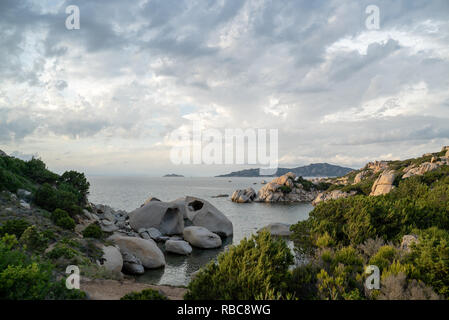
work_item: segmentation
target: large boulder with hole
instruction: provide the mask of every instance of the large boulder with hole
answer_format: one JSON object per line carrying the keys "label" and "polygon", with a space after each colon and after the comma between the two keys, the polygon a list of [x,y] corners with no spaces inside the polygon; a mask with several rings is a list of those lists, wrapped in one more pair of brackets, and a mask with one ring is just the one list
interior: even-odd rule
{"label": "large boulder with hole", "polygon": [[165,266],[165,258],[162,252],[157,245],[153,240],[148,240],[140,238],[134,237],[123,236],[115,234],[108,238],[108,239],[112,241],[119,247],[123,255],[124,251],[133,255],[139,259],[144,267],[150,269],[158,268]]}
{"label": "large boulder with hole", "polygon": [[135,210],[129,214],[129,225],[136,231],[143,228],[146,229],[153,227],[159,230],[163,234],[167,235],[180,234],[183,232],[184,222],[183,214],[177,205],[173,203],[162,202],[158,201],[152,201]]}
{"label": "large boulder with hole", "polygon": [[182,197],[169,202],[177,206],[183,216],[184,219],[187,219],[186,206],[186,197]]}
{"label": "large boulder with hole", "polygon": [[183,235],[185,240],[189,242],[193,246],[204,249],[219,248],[222,244],[221,237],[216,234],[203,227],[195,226],[191,226],[184,229]]}
{"label": "large boulder with hole", "polygon": [[231,221],[220,211],[215,207],[207,201],[199,198],[191,197],[186,197],[186,212],[187,218],[191,221],[193,226],[198,226],[203,227],[207,229],[212,232],[224,237],[229,236],[233,234],[233,225]]}
{"label": "large boulder with hole", "polygon": [[120,273],[122,269],[123,265],[123,260],[122,255],[117,247],[113,246],[105,246],[101,249],[103,250],[103,254],[101,260],[100,258],[99,264],[106,268],[107,270],[112,272],[115,273]]}
{"label": "large boulder with hole", "polygon": [[165,250],[168,252],[174,253],[182,255],[188,255],[192,252],[192,248],[188,242],[183,240],[170,240],[172,239],[165,241]]}

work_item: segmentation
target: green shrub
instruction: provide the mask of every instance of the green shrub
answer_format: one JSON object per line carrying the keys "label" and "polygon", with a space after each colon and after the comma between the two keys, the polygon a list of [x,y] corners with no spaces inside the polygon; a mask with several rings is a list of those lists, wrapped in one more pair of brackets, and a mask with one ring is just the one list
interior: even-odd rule
{"label": "green shrub", "polygon": [[382,246],[374,256],[372,256],[369,262],[371,265],[375,265],[379,268],[381,272],[389,267],[393,262],[397,255],[396,250],[392,246],[386,245],[387,246]]}
{"label": "green shrub", "polygon": [[11,220],[7,220],[4,225],[0,227],[0,236],[2,236],[6,234],[14,235],[17,237],[15,238],[20,238],[25,230],[30,226],[30,223],[22,219],[13,219]]}
{"label": "green shrub", "polygon": [[44,236],[44,234],[38,231],[35,225],[29,227],[25,230],[20,238],[19,242],[23,245],[28,249],[32,251],[42,252],[43,251],[47,248],[48,243],[48,239]]}
{"label": "green shrub", "polygon": [[103,236],[103,232],[100,227],[97,223],[92,223],[84,229],[82,233],[84,238],[94,238],[101,239]]}
{"label": "green shrub", "polygon": [[82,203],[86,200],[89,190],[90,185],[85,176],[84,173],[80,173],[75,171],[68,171],[63,173],[63,175],[59,178],[60,182],[64,184],[69,185],[74,189],[77,194],[79,202]]}
{"label": "green shrub", "polygon": [[57,209],[52,213],[51,217],[52,221],[58,226],[68,230],[74,230],[75,226],[75,221],[71,218],[67,212],[61,209]]}
{"label": "green shrub", "polygon": [[46,254],[47,258],[55,260],[60,258],[71,259],[79,255],[79,252],[65,244],[58,244],[58,245]]}
{"label": "green shrub", "polygon": [[185,297],[187,299],[254,299],[259,296],[265,296],[269,291],[274,290],[281,293],[287,288],[287,284],[289,277],[288,268],[293,262],[293,257],[285,242],[281,239],[274,240],[268,232],[263,232],[249,239],[243,239],[239,245],[230,247],[228,251],[219,255],[217,263],[213,262],[209,263],[206,267],[201,270],[188,286],[188,292]]}
{"label": "green shrub", "polygon": [[280,187],[279,185],[278,190],[284,193],[290,193],[292,189],[290,187],[283,185],[281,186]]}
{"label": "green shrub", "polygon": [[412,245],[412,252],[407,261],[416,268],[416,279],[424,281],[428,285],[432,286],[437,293],[443,296],[447,299],[449,296],[449,233],[447,230],[442,230],[434,227],[423,231],[417,231],[419,242],[416,244]]}
{"label": "green shrub", "polygon": [[21,300],[66,299],[84,299],[86,296],[84,292],[77,290],[68,290],[65,286],[64,281],[56,282],[53,275],[53,269],[52,265],[41,261],[36,258],[32,258],[25,253],[19,246],[15,236],[8,235],[0,239],[0,300],[4,299],[13,300]]}
{"label": "green shrub", "polygon": [[152,289],[145,289],[140,292],[132,292],[127,294],[120,299],[121,300],[167,300],[167,299],[164,295],[157,291]]}

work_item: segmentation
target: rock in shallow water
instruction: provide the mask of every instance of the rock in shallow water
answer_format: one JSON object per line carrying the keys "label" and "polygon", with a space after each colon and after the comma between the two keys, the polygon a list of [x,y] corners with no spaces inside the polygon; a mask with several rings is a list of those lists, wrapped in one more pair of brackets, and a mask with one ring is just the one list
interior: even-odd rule
{"label": "rock in shallow water", "polygon": [[196,247],[206,249],[217,248],[222,245],[221,237],[216,234],[203,227],[196,226],[192,226],[184,229],[183,235],[185,240],[189,242],[192,245]]}
{"label": "rock in shallow water", "polygon": [[129,252],[123,252],[122,256],[123,258],[123,269],[126,273],[133,274],[143,274],[145,271],[143,266],[140,260]]}
{"label": "rock in shallow water", "polygon": [[199,198],[191,197],[186,197],[185,204],[186,202],[186,210],[188,219],[191,221],[193,226],[198,226],[203,227],[210,231],[219,235],[225,237],[229,236],[233,234],[233,225],[231,221],[220,211],[215,207],[207,201]]}
{"label": "rock in shallow water", "polygon": [[177,254],[184,255],[188,255],[192,252],[192,248],[189,244],[188,242],[181,240],[167,240],[165,243],[165,248],[167,252],[175,253]]}
{"label": "rock in shallow water", "polygon": [[166,264],[164,255],[157,245],[153,240],[147,240],[135,237],[131,237],[116,235],[109,237],[108,239],[112,241],[119,246],[120,250],[122,253],[126,252],[130,253],[139,259],[144,267],[150,269],[158,268],[164,266]]}
{"label": "rock in shallow water", "polygon": [[153,227],[159,230],[163,234],[170,235],[183,233],[184,223],[183,215],[176,204],[157,201],[152,201],[142,207],[135,210],[129,214],[130,217],[129,222],[130,226],[136,231],[142,228],[147,229]]}

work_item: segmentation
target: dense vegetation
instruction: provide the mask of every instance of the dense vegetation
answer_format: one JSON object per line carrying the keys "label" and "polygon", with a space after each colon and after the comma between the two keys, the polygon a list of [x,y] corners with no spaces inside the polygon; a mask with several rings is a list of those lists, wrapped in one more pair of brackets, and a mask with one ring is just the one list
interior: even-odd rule
{"label": "dense vegetation", "polygon": [[273,240],[268,232],[262,232],[262,233],[249,239],[243,239],[238,246],[231,246],[228,251],[219,255],[217,264],[213,261],[200,271],[190,283],[188,287],[189,291],[186,295],[185,299],[234,299],[243,300],[260,298],[264,298],[266,294],[274,290],[279,291],[283,291],[287,288],[289,279],[288,268],[293,262],[293,257],[285,242],[281,240]]}
{"label": "dense vegetation", "polygon": [[[293,269],[288,269],[292,259],[283,240],[275,240],[265,233],[244,241],[219,257],[217,262],[210,264],[200,272],[190,284],[186,299],[254,299],[261,298],[278,299],[282,298],[313,299],[449,299],[449,166],[443,166],[437,170],[425,174],[395,181],[397,187],[388,194],[374,197],[368,196],[373,182],[379,175],[372,175],[359,184],[337,188],[356,189],[360,195],[319,203],[310,214],[309,220],[299,222],[292,227],[292,237],[298,257],[302,262]],[[369,290],[365,288],[366,268],[369,264],[378,266],[381,273],[381,285],[379,290]],[[403,235],[414,235],[419,239],[407,248],[400,247]],[[400,169],[412,161],[392,163]]]}
{"label": "dense vegetation", "polygon": [[32,255],[26,251],[26,245],[22,246],[17,240],[15,236],[7,234],[0,239],[0,299],[19,299],[21,300],[36,299],[40,300],[45,299],[84,299],[85,295],[82,291],[76,290],[68,290],[65,286],[65,281],[56,281],[53,271],[53,265],[47,261],[43,261],[36,255]]}
{"label": "dense vegetation", "polygon": [[60,176],[48,170],[43,162],[39,159],[24,161],[12,157],[0,156],[0,195],[2,203],[13,203],[18,200],[14,193],[20,194],[19,189],[30,191],[31,195],[26,199],[34,205],[26,214],[13,211],[2,211],[0,222],[0,299],[84,299],[85,295],[82,291],[65,289],[65,268],[71,264],[79,265],[82,275],[98,278],[109,278],[114,277],[103,268],[97,265],[96,261],[101,258],[102,252],[95,238],[102,238],[102,232],[93,225],[85,231],[86,239],[80,239],[73,231],[78,220],[86,207],[89,184],[84,174],[73,171],[66,172]]}

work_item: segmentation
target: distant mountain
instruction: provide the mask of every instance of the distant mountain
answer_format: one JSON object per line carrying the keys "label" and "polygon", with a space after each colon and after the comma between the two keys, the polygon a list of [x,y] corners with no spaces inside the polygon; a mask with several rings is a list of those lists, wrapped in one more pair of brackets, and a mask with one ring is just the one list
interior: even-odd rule
{"label": "distant mountain", "polygon": [[183,175],[173,174],[167,174],[162,177],[185,177]]}
{"label": "distant mountain", "polygon": [[[269,176],[280,176],[288,172],[294,172],[297,176],[310,177],[337,177],[342,176],[354,170],[354,169],[349,168],[336,165],[332,165],[327,163],[318,163],[305,166],[293,168],[278,168],[276,175],[266,175]],[[259,169],[255,169],[249,169],[228,173],[230,174],[220,175],[216,177],[259,177]]]}

